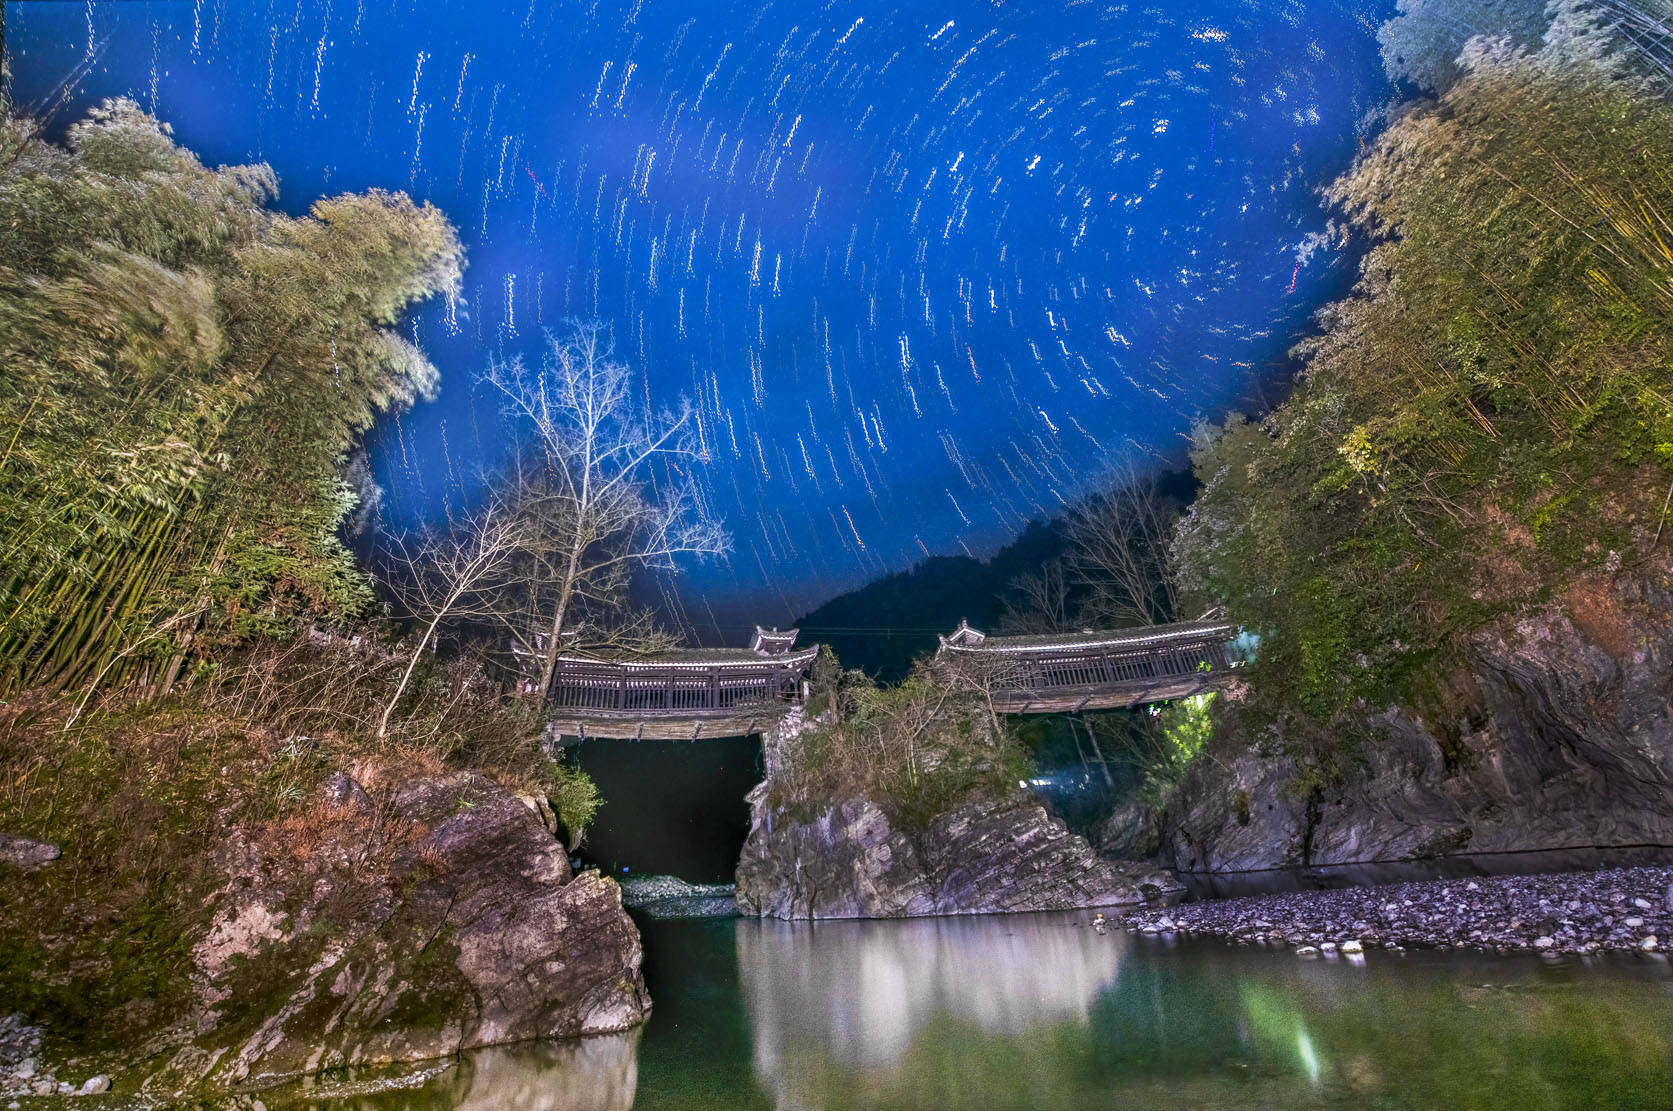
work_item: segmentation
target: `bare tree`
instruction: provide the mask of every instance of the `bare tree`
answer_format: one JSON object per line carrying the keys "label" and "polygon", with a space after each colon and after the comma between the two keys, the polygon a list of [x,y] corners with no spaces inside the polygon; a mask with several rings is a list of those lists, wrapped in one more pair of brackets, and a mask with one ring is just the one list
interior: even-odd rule
{"label": "bare tree", "polygon": [[445,621],[502,619],[498,588],[525,545],[526,524],[500,500],[490,499],[479,511],[451,525],[446,531],[426,534],[415,540],[400,536],[391,541],[389,586],[407,613],[423,625],[423,631],[410,656],[400,681],[380,716],[378,737],[387,735],[389,721],[422,656]]}
{"label": "bare tree", "polygon": [[1129,462],[1120,466],[1101,487],[1073,510],[1068,520],[1069,563],[1074,585],[1084,591],[1081,623],[1098,625],[1120,623],[1153,624],[1170,620],[1176,612],[1176,590],[1168,562],[1168,540],[1180,510],[1179,502],[1162,489],[1160,477]]}
{"label": "bare tree", "polygon": [[998,629],[1005,634],[1023,634],[1060,632],[1070,629],[1074,623],[1071,607],[1071,583],[1069,574],[1061,558],[1045,562],[1039,571],[1026,572],[1012,579],[1008,585]]}
{"label": "bare tree", "polygon": [[578,323],[565,336],[554,336],[542,365],[532,370],[519,360],[493,362],[483,379],[501,395],[506,413],[531,429],[531,452],[520,467],[516,490],[520,516],[531,523],[523,549],[531,564],[524,591],[523,631],[515,634],[541,661],[536,694],[543,701],[550,690],[558,654],[587,602],[619,597],[633,570],[674,568],[677,556],[712,556],[729,550],[729,537],[702,509],[691,467],[699,458],[689,404],[654,417],[635,406],[631,369],[614,358],[607,332],[599,323]]}
{"label": "bare tree", "polygon": [[972,695],[982,704],[986,723],[994,736],[998,736],[1003,727],[999,704],[1005,694],[1026,684],[1026,676],[1022,666],[1015,656],[1007,653],[943,651],[921,662],[914,673],[930,684],[952,693]]}

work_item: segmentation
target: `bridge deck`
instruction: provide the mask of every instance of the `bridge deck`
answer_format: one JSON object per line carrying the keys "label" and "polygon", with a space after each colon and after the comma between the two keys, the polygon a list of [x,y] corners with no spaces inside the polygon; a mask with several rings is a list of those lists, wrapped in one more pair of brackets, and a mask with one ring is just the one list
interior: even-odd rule
{"label": "bridge deck", "polygon": [[999,713],[1017,715],[1067,713],[1131,708],[1188,697],[1208,690],[1224,676],[1205,674],[1108,686],[1065,686],[1039,690],[1023,689],[994,693],[994,704]]}
{"label": "bridge deck", "polygon": [[706,714],[686,712],[676,716],[657,716],[647,712],[615,713],[592,711],[581,713],[554,711],[550,719],[553,730],[561,736],[588,739],[686,741],[727,737],[739,737],[762,733],[776,726],[792,706],[787,702],[781,706],[764,705],[746,713]]}

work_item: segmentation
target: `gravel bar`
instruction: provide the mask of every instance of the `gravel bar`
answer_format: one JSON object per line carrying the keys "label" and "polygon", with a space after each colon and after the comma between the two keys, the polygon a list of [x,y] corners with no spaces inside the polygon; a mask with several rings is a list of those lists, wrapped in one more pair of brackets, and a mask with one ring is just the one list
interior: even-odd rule
{"label": "gravel bar", "polygon": [[1146,933],[1180,933],[1295,946],[1300,953],[1339,950],[1350,954],[1368,947],[1468,948],[1494,952],[1588,953],[1609,950],[1655,952],[1673,944],[1673,867],[1646,867],[1595,871],[1428,881],[1278,894],[1191,903],[1170,908],[1137,911],[1126,920],[1128,928]]}

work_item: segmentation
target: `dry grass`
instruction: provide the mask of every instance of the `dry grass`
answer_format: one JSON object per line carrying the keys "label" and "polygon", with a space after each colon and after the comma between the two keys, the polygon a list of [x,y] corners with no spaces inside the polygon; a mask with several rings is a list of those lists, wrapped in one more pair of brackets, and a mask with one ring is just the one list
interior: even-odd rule
{"label": "dry grass", "polygon": [[1618,664],[1625,665],[1633,658],[1639,642],[1638,621],[1605,579],[1589,577],[1570,585],[1564,600],[1564,610],[1576,627],[1592,642],[1609,654]]}

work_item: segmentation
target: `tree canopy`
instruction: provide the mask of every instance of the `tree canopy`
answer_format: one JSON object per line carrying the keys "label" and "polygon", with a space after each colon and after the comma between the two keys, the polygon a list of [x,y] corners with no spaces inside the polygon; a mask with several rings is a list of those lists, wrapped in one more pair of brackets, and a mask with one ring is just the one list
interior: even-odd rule
{"label": "tree canopy", "polygon": [[1296,724],[1340,722],[1351,704],[1412,694],[1445,670],[1437,666],[1494,616],[1559,593],[1580,574],[1613,569],[1653,543],[1673,460],[1673,108],[1594,36],[1587,44],[1555,38],[1536,54],[1479,38],[1463,53],[1464,72],[1441,97],[1411,106],[1327,194],[1372,242],[1355,291],[1320,314],[1318,333],[1297,349],[1305,368],[1292,397],[1259,423],[1237,418],[1199,441],[1194,459],[1204,490],[1177,532],[1172,555],[1195,605],[1223,599],[1237,621],[1262,638],[1253,693],[1267,713]]}
{"label": "tree canopy", "polygon": [[463,256],[455,231],[437,209],[381,190],[320,200],[298,219],[272,209],[278,182],[266,165],[207,168],[132,102],[115,99],[70,128],[64,147],[43,141],[34,122],[8,113],[0,127],[0,439],[0,693],[40,682],[60,687],[93,680],[113,668],[168,683],[193,650],[353,614],[370,600],[370,589],[337,535],[357,497],[342,475],[347,455],[377,416],[433,391],[437,374],[419,350],[392,330],[409,304],[458,290]]}

